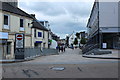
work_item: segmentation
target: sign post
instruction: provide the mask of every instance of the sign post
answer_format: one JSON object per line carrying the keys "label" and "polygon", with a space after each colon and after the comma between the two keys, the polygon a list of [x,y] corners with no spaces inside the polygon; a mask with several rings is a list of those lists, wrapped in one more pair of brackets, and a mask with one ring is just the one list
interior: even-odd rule
{"label": "sign post", "polygon": [[24,34],[22,33],[17,33],[15,36],[15,59],[24,59]]}

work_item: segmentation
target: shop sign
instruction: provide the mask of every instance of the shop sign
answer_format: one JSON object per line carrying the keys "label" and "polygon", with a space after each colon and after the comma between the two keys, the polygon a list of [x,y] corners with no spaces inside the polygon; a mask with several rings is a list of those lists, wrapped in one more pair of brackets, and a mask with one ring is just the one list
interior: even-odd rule
{"label": "shop sign", "polygon": [[8,39],[8,33],[6,32],[0,32],[0,39]]}

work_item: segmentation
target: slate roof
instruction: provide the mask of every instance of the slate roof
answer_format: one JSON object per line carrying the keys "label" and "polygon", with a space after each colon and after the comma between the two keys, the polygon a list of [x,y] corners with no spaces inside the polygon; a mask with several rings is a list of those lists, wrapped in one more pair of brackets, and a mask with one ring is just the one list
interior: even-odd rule
{"label": "slate roof", "polygon": [[32,16],[19,8],[11,5],[5,2],[1,2],[0,0],[0,10],[12,13],[22,16],[28,17],[33,19],[34,20],[33,23],[33,27],[31,28],[36,28],[42,30],[48,31],[48,29],[43,26],[38,20],[37,22],[37,19]]}
{"label": "slate roof", "polygon": [[1,2],[0,0],[0,10],[12,13],[23,16],[27,17],[32,18],[30,15],[19,8],[17,7],[15,7],[5,2]]}
{"label": "slate roof", "polygon": [[42,30],[49,31],[46,27],[41,24],[39,20],[38,22],[38,20],[34,18],[33,25],[32,29],[33,28],[36,28]]}

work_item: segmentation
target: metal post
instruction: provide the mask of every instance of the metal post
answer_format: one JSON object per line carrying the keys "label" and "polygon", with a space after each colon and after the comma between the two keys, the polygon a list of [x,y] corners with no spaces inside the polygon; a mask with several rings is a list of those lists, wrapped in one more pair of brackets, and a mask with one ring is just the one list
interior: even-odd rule
{"label": "metal post", "polygon": [[97,2],[98,4],[98,46],[99,44],[98,48],[101,48],[101,40],[100,35],[101,37],[100,33],[99,20],[99,2]]}

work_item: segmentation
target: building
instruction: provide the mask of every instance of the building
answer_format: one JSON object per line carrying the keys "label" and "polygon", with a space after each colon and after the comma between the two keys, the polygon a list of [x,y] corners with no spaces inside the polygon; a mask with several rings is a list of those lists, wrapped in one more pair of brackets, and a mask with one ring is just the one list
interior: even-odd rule
{"label": "building", "polygon": [[18,0],[0,0],[2,2],[6,2],[15,7],[18,7]]}
{"label": "building", "polygon": [[50,30],[50,26],[49,21],[44,20],[39,22],[44,26],[49,30]]}
{"label": "building", "polygon": [[86,31],[84,31],[80,32],[80,33],[78,41],[79,47],[81,47],[85,45],[81,43],[81,39],[82,41],[84,39],[86,43],[87,39],[87,35]]}
{"label": "building", "polygon": [[[0,9],[0,40],[1,48],[0,46],[1,54],[2,58],[7,59],[14,59],[15,57],[15,35],[16,33],[20,33],[24,34],[24,46],[25,48],[33,46],[32,45],[31,41],[32,43],[31,25],[28,24],[31,23],[33,19],[32,18],[31,16],[19,8],[12,5],[6,2],[0,2],[0,6],[1,4]],[[16,5],[16,2],[15,3]]]}
{"label": "building", "polygon": [[34,19],[32,25],[33,23],[32,30],[32,47],[40,47],[42,51],[43,48],[48,48],[48,30],[45,26],[40,23],[41,22],[36,19],[34,14],[33,14],[31,15]]}
{"label": "building", "polygon": [[51,48],[53,40],[55,42],[52,38],[52,33],[51,28],[48,32],[48,48]]}
{"label": "building", "polygon": [[52,43],[52,30],[51,32],[49,21],[43,20],[39,22],[44,26],[46,26],[44,27],[48,29],[48,48],[50,48]]}
{"label": "building", "polygon": [[57,41],[58,45],[65,45],[66,44],[66,40],[65,39],[61,39]]}
{"label": "building", "polygon": [[60,37],[57,35],[53,33],[52,34],[52,39],[56,41],[60,40]]}
{"label": "building", "polygon": [[74,33],[72,33],[69,37],[69,46],[72,44],[74,44],[74,41],[76,37]]}
{"label": "building", "polygon": [[86,36],[86,35],[85,31],[81,32],[80,33],[80,38],[85,38]]}
{"label": "building", "polygon": [[93,45],[91,46],[97,45],[94,47],[101,48],[112,49],[116,49],[120,48],[119,45],[120,47],[120,41],[119,43],[120,37],[119,39],[120,33],[119,35],[120,31],[119,32],[120,28],[119,25],[120,27],[119,19],[120,21],[120,2],[101,2],[98,0],[96,0],[94,3],[91,13],[90,17],[88,21],[87,27],[88,35],[88,40],[87,45]]}

